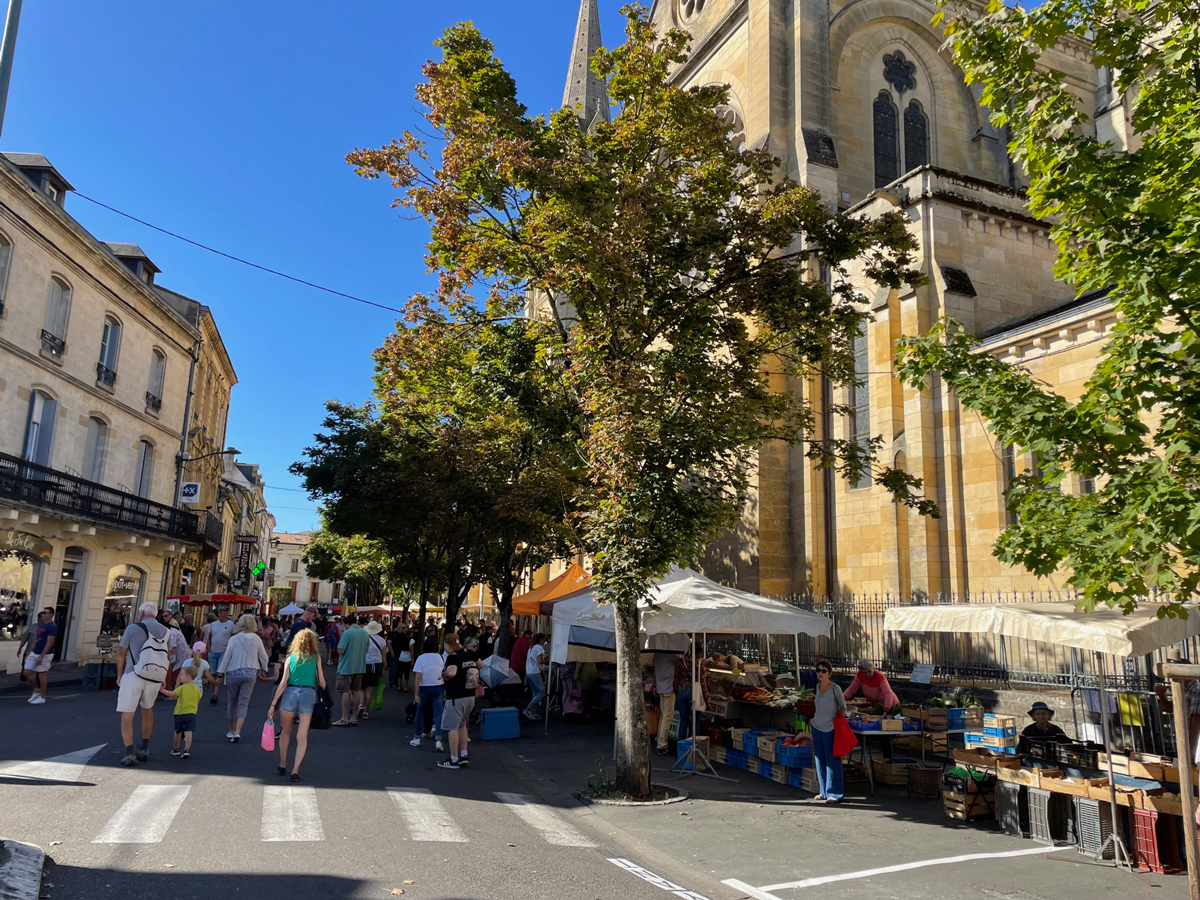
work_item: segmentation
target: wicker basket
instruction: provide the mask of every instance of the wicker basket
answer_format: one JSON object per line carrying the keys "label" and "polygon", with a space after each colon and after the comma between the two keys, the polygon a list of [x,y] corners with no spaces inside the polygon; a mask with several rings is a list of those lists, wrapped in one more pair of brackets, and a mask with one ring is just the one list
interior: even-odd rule
{"label": "wicker basket", "polygon": [[940,796],[942,768],[932,767],[908,766],[908,792],[910,797],[925,799],[936,799]]}

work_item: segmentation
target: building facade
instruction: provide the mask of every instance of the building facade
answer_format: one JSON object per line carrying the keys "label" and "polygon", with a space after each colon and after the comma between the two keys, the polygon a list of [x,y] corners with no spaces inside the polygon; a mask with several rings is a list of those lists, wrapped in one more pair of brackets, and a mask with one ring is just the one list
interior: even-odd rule
{"label": "building facade", "polygon": [[312,532],[287,533],[277,531],[271,535],[267,572],[270,586],[290,588],[293,602],[302,605],[313,603],[324,606],[341,607],[346,586],[341,582],[331,582],[308,577],[303,556]]}
{"label": "building facade", "polygon": [[[883,437],[882,462],[919,476],[942,513],[936,520],[909,512],[869,479],[854,485],[806,460],[803,445],[769,444],[760,452],[753,490],[739,528],[714,544],[702,565],[709,575],[763,594],[884,592],[924,595],[1057,589],[1065,584],[1065,573],[1043,579],[994,559],[991,548],[1008,521],[1003,495],[1014,474],[1035,464],[1017,449],[1001,446],[974,413],[966,413],[937,379],[924,392],[904,388],[894,376],[896,339],[923,333],[947,315],[984,340],[984,350],[1025,366],[1069,399],[1079,395],[1114,319],[1103,297],[1076,298],[1071,286],[1054,278],[1055,249],[1047,223],[1028,214],[1022,173],[1008,157],[1006,135],[996,130],[944,47],[933,4],[909,0],[655,0],[650,15],[657,29],[683,28],[693,36],[689,56],[673,75],[681,86],[727,84],[731,93],[724,112],[733,141],[771,150],[794,181],[819,191],[831,209],[870,217],[897,210],[907,217],[926,284],[897,291],[881,290],[855,269],[847,274],[872,318],[855,345],[861,386],[835,390],[819,379],[801,382],[778,377],[774,387],[806,397],[818,413],[819,429],[807,439]],[[1090,46],[1065,36],[1042,60],[1060,73],[1093,116],[1099,137],[1128,146],[1126,98],[1113,97],[1107,73],[1093,65]],[[606,100],[585,62],[600,43],[598,0],[582,0],[564,103],[577,107],[583,127],[596,120]],[[850,418],[824,414],[835,402],[853,408]]]}
{"label": "building facade", "polygon": [[177,506],[177,457],[183,446],[193,359],[201,333],[155,292],[156,268],[135,244],[102,244],[80,226],[63,207],[71,185],[39,154],[0,154],[0,441],[0,548],[0,602],[32,608],[55,606],[62,658],[84,661],[95,657],[118,636],[139,600],[163,598],[172,561],[202,540],[197,516]]}

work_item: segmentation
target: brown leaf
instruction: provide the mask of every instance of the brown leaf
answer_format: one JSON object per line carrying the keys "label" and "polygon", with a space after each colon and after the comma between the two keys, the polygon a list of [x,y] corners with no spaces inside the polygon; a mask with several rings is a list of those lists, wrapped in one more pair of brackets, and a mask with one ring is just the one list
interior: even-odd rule
{"label": "brown leaf", "polygon": [[406,892],[401,888],[394,888],[390,891],[392,895],[402,895]]}
{"label": "brown leaf", "polygon": [[409,885],[415,884],[415,880],[410,879],[402,881],[404,884]]}
{"label": "brown leaf", "polygon": [[514,843],[509,842],[507,845],[507,846],[511,847],[515,847],[518,846]]}

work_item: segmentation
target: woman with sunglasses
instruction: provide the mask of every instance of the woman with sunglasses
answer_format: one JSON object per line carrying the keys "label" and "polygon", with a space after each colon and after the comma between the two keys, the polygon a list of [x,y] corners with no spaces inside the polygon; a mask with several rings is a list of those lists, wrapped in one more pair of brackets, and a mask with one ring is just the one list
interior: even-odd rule
{"label": "woman with sunglasses", "polygon": [[845,715],[847,707],[842,689],[832,681],[832,666],[826,659],[818,659],[815,666],[818,684],[815,695],[815,713],[812,717],[814,763],[817,775],[819,792],[815,799],[831,805],[839,804],[844,794],[842,762],[833,754],[834,732],[834,721],[838,711]]}

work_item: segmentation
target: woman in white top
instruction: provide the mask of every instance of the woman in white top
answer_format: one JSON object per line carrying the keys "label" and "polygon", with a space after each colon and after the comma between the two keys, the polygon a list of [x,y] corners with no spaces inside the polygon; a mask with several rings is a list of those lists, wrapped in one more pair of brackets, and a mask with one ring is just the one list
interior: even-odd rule
{"label": "woman in white top", "polygon": [[413,685],[414,701],[417,707],[413,720],[414,726],[414,736],[409,745],[416,747],[420,745],[423,725],[423,707],[429,705],[433,714],[433,733],[436,737],[435,751],[444,752],[441,730],[443,683],[442,674],[444,663],[436,637],[429,637],[423,645],[421,654],[413,664]]}
{"label": "woman in white top", "polygon": [[240,743],[240,731],[247,715],[250,699],[256,680],[264,677],[269,665],[268,655],[258,634],[255,615],[247,613],[238,619],[235,632],[229,639],[225,652],[222,656],[218,671],[227,687],[227,712],[230,728],[227,738],[232,743]]}
{"label": "woman in white top", "polygon": [[[390,648],[382,634],[382,627],[378,621],[371,621],[365,627],[368,639],[365,657],[366,670],[363,674],[362,685],[364,699],[373,697],[385,669],[384,665],[385,659],[390,652]],[[358,719],[369,719],[369,714],[364,703],[359,705],[358,712]]]}

